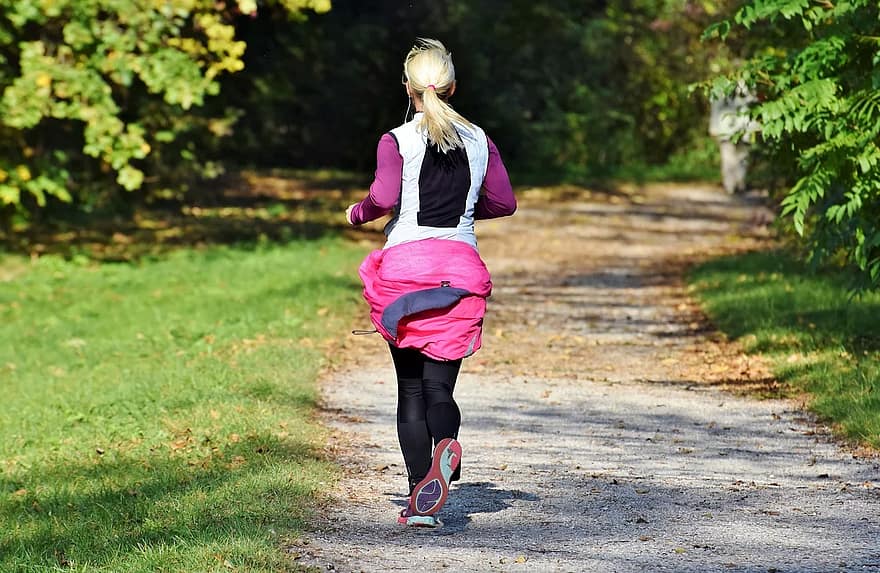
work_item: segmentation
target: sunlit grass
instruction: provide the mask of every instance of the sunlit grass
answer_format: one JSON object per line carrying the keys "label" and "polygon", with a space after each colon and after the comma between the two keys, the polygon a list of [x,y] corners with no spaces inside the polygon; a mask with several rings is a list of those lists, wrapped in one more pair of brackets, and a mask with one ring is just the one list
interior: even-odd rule
{"label": "sunlit grass", "polygon": [[835,424],[844,436],[880,448],[880,297],[880,293],[867,294],[858,298],[850,298],[845,277],[828,274],[812,274],[781,251],[728,257],[704,264],[693,271],[691,281],[708,314],[722,331],[741,342],[747,351],[767,356],[773,365],[775,375],[792,389],[806,391],[812,396],[811,408]]}
{"label": "sunlit grass", "polygon": [[359,298],[355,268],[363,253],[337,239],[291,242],[283,246],[221,247],[176,251],[159,260],[142,260],[137,264],[100,264],[81,259],[4,257],[0,264],[0,347],[0,571],[296,571],[279,546],[300,531],[317,492],[334,479],[333,468],[321,455],[322,432],[310,419],[315,401],[314,381],[325,351],[344,328],[343,319]]}

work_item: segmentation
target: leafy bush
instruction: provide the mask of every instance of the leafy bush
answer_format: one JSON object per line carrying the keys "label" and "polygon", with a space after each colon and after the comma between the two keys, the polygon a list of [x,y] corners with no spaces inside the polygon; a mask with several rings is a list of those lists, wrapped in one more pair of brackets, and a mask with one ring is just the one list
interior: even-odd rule
{"label": "leafy bush", "polygon": [[[245,44],[235,37],[234,17],[257,12],[256,0],[239,0],[224,3],[207,0],[0,0],[0,206],[46,206],[48,196],[71,202],[73,189],[93,176],[111,175],[124,190],[138,190],[145,182],[145,159],[159,147],[170,143],[190,127],[180,114],[204,103],[207,97],[218,94],[218,76],[242,70]],[[276,0],[277,4],[293,14],[305,8],[329,10],[329,0]]]}
{"label": "leafy bush", "polygon": [[361,0],[336,0],[331,13],[308,20],[308,25],[279,26],[276,15],[265,9],[256,20],[242,20],[238,30],[252,48],[246,55],[246,71],[223,80],[228,104],[247,110],[236,128],[236,138],[225,141],[229,154],[265,165],[328,166],[370,170],[375,159],[375,144],[381,133],[401,122],[408,102],[400,82],[402,59],[417,36],[439,37],[453,53],[459,85],[452,104],[487,130],[512,170],[573,178],[614,175],[623,167],[664,164],[672,155],[690,149],[705,136],[708,105],[688,93],[688,84],[705,78],[717,53],[727,48],[699,43],[700,33],[731,1],[705,2],[694,0],[610,0],[601,4],[571,0],[498,0],[401,3],[397,0],[377,0],[366,7]]}
{"label": "leafy bush", "polygon": [[728,92],[737,81],[745,81],[764,99],[753,111],[761,123],[763,138],[772,148],[781,163],[795,165],[794,182],[782,201],[782,212],[795,232],[805,237],[813,262],[841,256],[861,270],[858,288],[880,287],[880,149],[877,144],[880,133],[880,24],[880,9],[875,1],[855,0],[837,3],[800,0],[754,0],[740,8],[731,21],[719,22],[708,29],[706,35],[726,38],[730,33],[744,35],[752,44],[751,57],[735,76],[716,78],[713,88],[716,93]]}

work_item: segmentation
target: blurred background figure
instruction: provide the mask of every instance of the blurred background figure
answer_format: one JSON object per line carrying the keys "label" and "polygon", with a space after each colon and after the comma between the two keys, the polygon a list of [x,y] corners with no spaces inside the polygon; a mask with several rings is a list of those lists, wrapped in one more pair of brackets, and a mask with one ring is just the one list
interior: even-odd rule
{"label": "blurred background figure", "polygon": [[731,194],[744,192],[747,188],[746,183],[750,145],[752,141],[752,135],[757,129],[757,124],[750,118],[749,107],[756,99],[748,90],[744,84],[740,83],[732,94],[726,97],[715,99],[711,102],[709,134],[718,141],[720,151],[722,184],[725,190]]}

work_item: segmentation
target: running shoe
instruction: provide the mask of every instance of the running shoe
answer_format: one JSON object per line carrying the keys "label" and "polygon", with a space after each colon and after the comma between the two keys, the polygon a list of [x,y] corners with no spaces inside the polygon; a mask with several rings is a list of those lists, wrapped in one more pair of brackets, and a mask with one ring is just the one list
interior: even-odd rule
{"label": "running shoe", "polygon": [[425,516],[432,515],[441,509],[447,498],[451,476],[460,463],[462,452],[462,448],[458,441],[452,438],[447,438],[440,441],[434,449],[431,467],[426,476],[413,490],[410,500],[410,509],[414,515]]}
{"label": "running shoe", "polygon": [[443,523],[436,517],[432,515],[414,515],[408,505],[400,513],[397,519],[398,523],[404,525],[413,527],[434,528],[442,527]]}

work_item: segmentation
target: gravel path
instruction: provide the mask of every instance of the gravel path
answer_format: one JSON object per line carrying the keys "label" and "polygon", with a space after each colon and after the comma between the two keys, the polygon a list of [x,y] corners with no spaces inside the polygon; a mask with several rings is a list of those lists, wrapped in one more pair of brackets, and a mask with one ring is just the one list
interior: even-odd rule
{"label": "gravel path", "polygon": [[791,402],[748,399],[717,387],[773,387],[764,367],[712,333],[698,313],[680,281],[682,262],[713,252],[747,247],[761,241],[768,214],[758,206],[705,188],[669,186],[614,196],[571,191],[564,200],[526,191],[515,218],[479,225],[480,245],[496,284],[486,324],[485,349],[466,361],[455,394],[462,410],[463,476],[440,515],[446,526],[436,531],[397,526],[395,516],[404,503],[405,476],[394,429],[395,384],[387,352],[376,337],[361,337],[349,343],[347,369],[329,373],[325,382],[326,421],[334,430],[335,454],[348,470],[313,533],[289,549],[299,563],[333,571],[751,571],[880,571],[880,466],[876,459],[858,459],[834,443]]}

